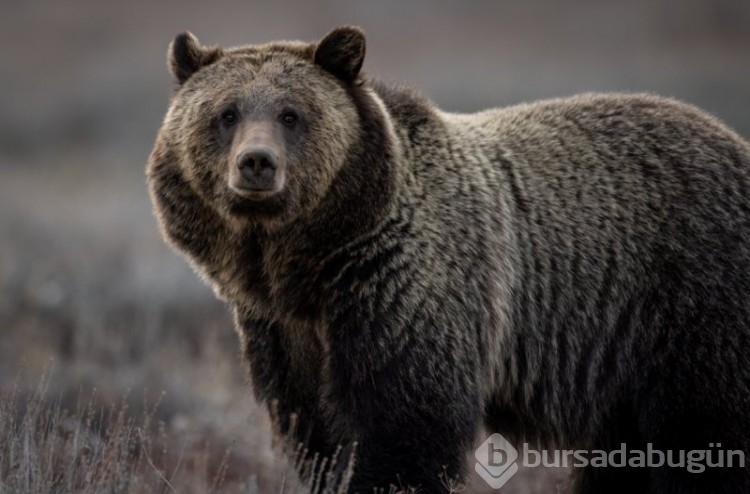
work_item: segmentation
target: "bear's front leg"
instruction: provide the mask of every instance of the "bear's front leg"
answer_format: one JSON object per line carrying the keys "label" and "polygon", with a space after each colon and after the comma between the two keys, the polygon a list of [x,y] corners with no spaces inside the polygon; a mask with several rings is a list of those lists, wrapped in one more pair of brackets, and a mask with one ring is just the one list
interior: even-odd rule
{"label": "bear's front leg", "polygon": [[314,458],[330,458],[335,454],[337,446],[330,441],[330,434],[320,407],[318,390],[320,374],[319,352],[310,347],[303,352],[313,357],[306,361],[299,360],[300,351],[290,348],[287,329],[278,324],[266,320],[243,317],[236,313],[236,319],[240,332],[247,365],[256,398],[267,406],[275,426],[275,432],[289,454],[295,456],[308,452],[303,458],[294,458],[301,468],[300,474],[303,481],[314,482],[314,473],[308,468]]}
{"label": "bear's front leg", "polygon": [[387,493],[392,485],[400,489],[417,488],[426,493],[447,492],[449,482],[460,482],[464,479],[466,454],[471,447],[479,426],[481,410],[477,347],[470,344],[470,327],[444,320],[440,326],[434,315],[421,314],[421,323],[410,317],[402,328],[394,328],[395,321],[385,318],[371,324],[364,319],[355,324],[337,325],[331,331],[332,338],[327,369],[329,388],[324,396],[325,407],[332,415],[332,430],[341,434],[337,439],[344,443],[357,442],[354,473],[349,492],[372,492],[383,487]]}

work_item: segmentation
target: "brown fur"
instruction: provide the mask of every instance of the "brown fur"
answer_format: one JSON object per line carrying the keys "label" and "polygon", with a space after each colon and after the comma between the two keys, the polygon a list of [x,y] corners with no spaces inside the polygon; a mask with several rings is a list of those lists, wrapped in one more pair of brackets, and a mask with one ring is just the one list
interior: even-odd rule
{"label": "brown fur", "polygon": [[[426,493],[446,490],[438,474],[462,478],[465,457],[482,423],[510,438],[569,448],[611,449],[626,441],[635,450],[649,442],[662,449],[706,449],[709,442],[750,452],[750,364],[743,354],[750,341],[750,148],[746,141],[703,112],[681,103],[649,95],[587,95],[465,115],[446,114],[411,90],[368,81],[360,75],[365,39],[357,28],[339,28],[318,43],[282,42],[226,50],[201,47],[192,35],[179,35],[170,49],[170,68],[181,85],[172,101],[148,165],[149,185],[162,232],[233,310],[258,399],[279,404],[281,433],[289,432],[291,414],[300,416],[295,438],[324,456],[360,444],[351,490],[365,492],[392,484],[421,486]],[[247,121],[278,125],[278,113],[291,106],[301,115],[299,126],[279,132],[287,161],[285,190],[260,202],[236,195],[227,186],[233,144],[244,127],[221,128],[216,116],[230,104]],[[583,469],[575,482],[577,492],[739,492],[750,488],[748,469],[711,469],[700,475],[666,467],[651,469]]]}

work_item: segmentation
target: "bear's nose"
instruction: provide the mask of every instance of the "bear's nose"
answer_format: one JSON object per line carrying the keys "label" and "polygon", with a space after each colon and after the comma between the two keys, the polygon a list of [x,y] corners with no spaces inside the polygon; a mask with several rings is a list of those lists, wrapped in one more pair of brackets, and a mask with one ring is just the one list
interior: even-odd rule
{"label": "bear's nose", "polygon": [[274,171],[278,166],[276,157],[270,149],[266,148],[254,148],[240,153],[237,159],[237,165],[243,175],[248,174],[257,174],[267,170]]}
{"label": "bear's nose", "polygon": [[236,165],[240,175],[235,178],[235,185],[242,189],[257,191],[265,191],[274,190],[277,186],[279,176],[283,172],[279,170],[283,165],[278,154],[273,151],[273,149],[266,146],[254,146],[246,148],[237,154]]}

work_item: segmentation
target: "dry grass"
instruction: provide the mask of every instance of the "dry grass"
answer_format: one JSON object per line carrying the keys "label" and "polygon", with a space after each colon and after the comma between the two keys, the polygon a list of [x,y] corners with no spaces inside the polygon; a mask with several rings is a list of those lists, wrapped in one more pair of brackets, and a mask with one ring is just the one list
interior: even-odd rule
{"label": "dry grass", "polygon": [[[221,453],[210,446],[208,438],[200,445],[169,433],[167,424],[155,419],[163,394],[151,405],[145,397],[141,413],[133,413],[127,395],[116,403],[102,405],[95,389],[85,397],[81,391],[73,411],[63,407],[61,401],[50,396],[51,364],[35,389],[23,393],[16,384],[8,391],[0,392],[0,493],[23,493],[27,494],[66,493],[237,493],[253,494],[261,492],[257,476],[250,474],[241,479],[232,471],[232,446]],[[281,493],[345,494],[348,490],[355,462],[354,454],[340,459],[341,449],[331,458],[312,457],[303,444],[296,444],[286,453],[292,463],[279,459],[278,465],[281,476],[273,491]],[[296,471],[303,472],[306,482],[298,481]]]}
{"label": "dry grass", "polygon": [[[311,457],[303,445],[297,445],[290,453],[291,465],[280,459],[277,465],[280,475],[278,485],[266,485],[266,490],[260,490],[257,476],[248,473],[243,477],[232,471],[232,444],[222,452],[211,446],[209,437],[201,445],[169,433],[167,424],[156,419],[162,395],[154,404],[144,401],[141,413],[133,413],[128,396],[115,403],[102,405],[95,389],[85,397],[82,391],[73,410],[65,409],[60,400],[49,395],[50,375],[49,370],[35,389],[24,393],[17,385],[0,394],[0,493],[44,494],[49,493],[234,493],[252,494],[262,492],[330,494],[346,494],[353,471],[354,457],[339,458],[339,452],[332,458]],[[309,479],[303,484],[293,471],[303,471]]]}
{"label": "dry grass", "polygon": [[237,492],[249,493],[258,492],[257,481],[252,475],[243,482],[226,479],[231,449],[216,459],[209,448],[188,448],[186,441],[177,449],[178,441],[168,436],[166,423],[154,421],[158,402],[149,407],[145,402],[143,414],[132,414],[126,397],[118,403],[102,406],[94,391],[85,400],[82,393],[74,411],[64,408],[59,400],[49,400],[49,376],[45,376],[36,390],[26,397],[17,387],[0,395],[0,493],[98,493]]}

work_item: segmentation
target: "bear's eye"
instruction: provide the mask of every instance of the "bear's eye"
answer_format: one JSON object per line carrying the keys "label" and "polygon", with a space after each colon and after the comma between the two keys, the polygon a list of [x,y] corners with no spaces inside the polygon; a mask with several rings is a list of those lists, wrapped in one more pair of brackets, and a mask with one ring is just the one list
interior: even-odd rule
{"label": "bear's eye", "polygon": [[283,124],[288,127],[294,127],[298,121],[299,117],[297,113],[291,110],[285,110],[281,115],[280,119]]}
{"label": "bear's eye", "polygon": [[236,111],[232,109],[228,109],[223,112],[220,117],[222,122],[225,126],[231,126],[237,123],[238,119],[238,115]]}

